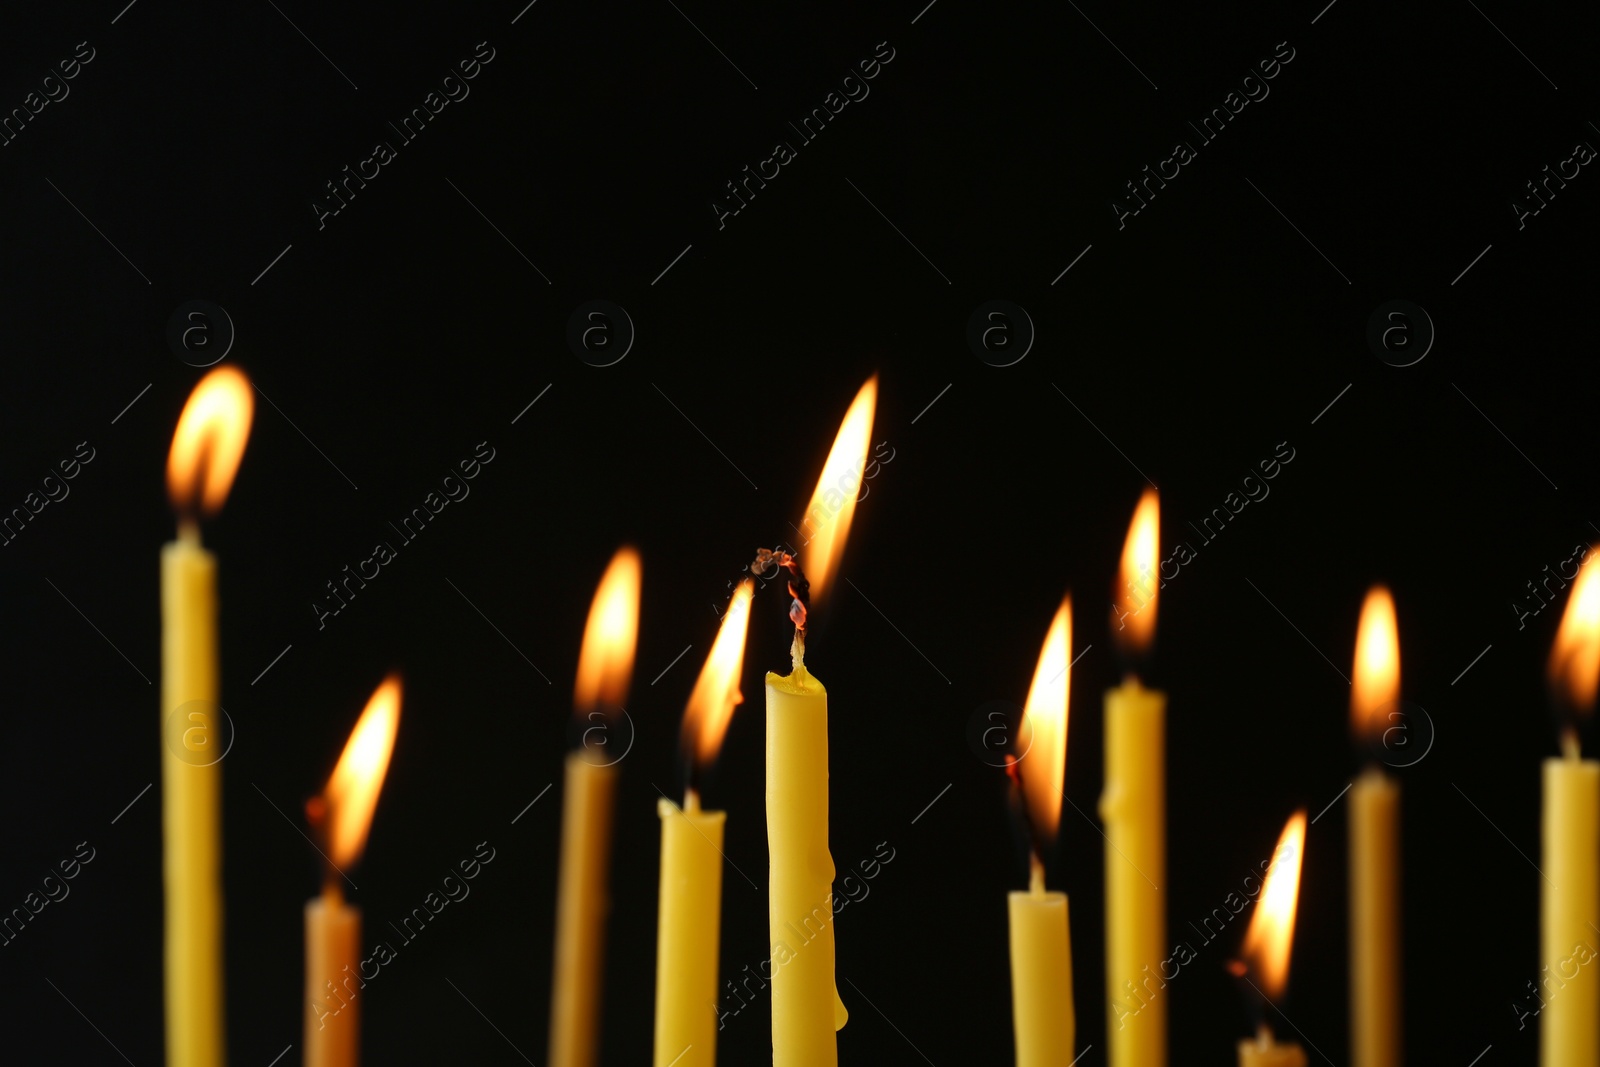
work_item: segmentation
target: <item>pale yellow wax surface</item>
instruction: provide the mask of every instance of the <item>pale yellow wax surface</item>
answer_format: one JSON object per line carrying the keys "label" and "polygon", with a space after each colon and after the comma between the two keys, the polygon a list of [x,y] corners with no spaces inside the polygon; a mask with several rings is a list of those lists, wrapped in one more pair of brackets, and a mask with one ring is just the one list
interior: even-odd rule
{"label": "pale yellow wax surface", "polygon": [[1302,1047],[1292,1042],[1278,1043],[1272,1039],[1271,1034],[1264,1031],[1257,1038],[1240,1040],[1238,1047],[1238,1067],[1307,1067],[1308,1059]]}
{"label": "pale yellow wax surface", "polygon": [[1031,890],[1010,892],[1008,902],[1014,1034],[1017,1067],[1064,1067],[1075,1059],[1075,1009],[1073,1001],[1068,897],[1062,892],[1044,890],[1042,871],[1037,871]]}
{"label": "pale yellow wax surface", "polygon": [[360,974],[361,913],[358,908],[348,905],[335,889],[307,902],[305,909],[305,1013],[303,1056],[304,1067],[355,1067],[358,1063],[362,990],[365,983]]}
{"label": "pale yellow wax surface", "polygon": [[1350,791],[1349,854],[1349,878],[1351,1045],[1351,1067],[1399,1067],[1401,1032],[1400,935],[1399,923],[1400,905],[1400,787],[1395,780],[1374,765],[1359,775]]}
{"label": "pale yellow wax surface", "polygon": [[1547,759],[1543,768],[1541,958],[1540,999],[1545,1003],[1540,1015],[1540,1062],[1543,1067],[1595,1067],[1600,1064],[1600,938],[1595,928],[1600,927],[1600,762],[1567,757]]}
{"label": "pale yellow wax surface", "polygon": [[610,903],[608,881],[612,819],[616,777],[616,766],[598,766],[585,761],[585,749],[578,749],[566,758],[548,1062],[553,1067],[593,1067],[598,1061],[598,1038],[605,922]]}
{"label": "pale yellow wax surface", "polygon": [[701,810],[692,792],[682,808],[665,798],[658,799],[658,814],[662,823],[657,956],[654,1067],[713,1067],[716,1055],[722,849],[726,812]]}

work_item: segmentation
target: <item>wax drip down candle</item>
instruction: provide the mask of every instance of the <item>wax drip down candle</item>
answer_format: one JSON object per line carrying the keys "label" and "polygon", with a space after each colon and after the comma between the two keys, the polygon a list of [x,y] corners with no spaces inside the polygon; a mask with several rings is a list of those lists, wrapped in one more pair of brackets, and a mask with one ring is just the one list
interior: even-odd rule
{"label": "wax drip down candle", "polygon": [[201,546],[199,517],[218,513],[228,494],[245,449],[253,414],[253,388],[244,373],[227,366],[209,372],[191,393],[174,433],[167,468],[168,493],[178,517],[178,538],[161,549],[161,694],[165,1016],[168,1067],[221,1067],[225,1063],[221,809],[221,765],[227,740],[221,719],[217,629],[217,568],[215,556]]}
{"label": "wax drip down candle", "polygon": [[1256,908],[1246,932],[1240,959],[1230,963],[1230,969],[1247,989],[1246,1000],[1255,1008],[1257,1034],[1238,1043],[1238,1067],[1307,1067],[1307,1055],[1297,1043],[1277,1041],[1266,1013],[1283,999],[1287,989],[1307,823],[1305,810],[1295,811],[1286,824],[1264,878]]}

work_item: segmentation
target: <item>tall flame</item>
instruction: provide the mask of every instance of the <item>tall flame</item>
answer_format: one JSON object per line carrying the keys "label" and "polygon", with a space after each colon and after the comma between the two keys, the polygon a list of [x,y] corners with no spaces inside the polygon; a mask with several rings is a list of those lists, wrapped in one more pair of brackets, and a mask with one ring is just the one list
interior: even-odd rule
{"label": "tall flame", "polygon": [[1549,665],[1549,678],[1553,693],[1575,712],[1586,714],[1593,710],[1600,681],[1600,568],[1590,566],[1582,570],[1576,579],[1553,645]]}
{"label": "tall flame", "polygon": [[1281,835],[1244,940],[1243,955],[1261,980],[1262,990],[1272,1001],[1280,999],[1287,986],[1306,829],[1306,813],[1302,808],[1290,817]]}
{"label": "tall flame", "polygon": [[735,708],[743,699],[739,686],[754,583],[746,578],[736,589],[712,647],[686,705],[683,727],[686,744],[690,746],[697,764],[703,767],[715,760]]}
{"label": "tall flame", "polygon": [[1028,815],[1039,839],[1053,838],[1057,831],[1063,799],[1070,681],[1071,603],[1068,595],[1062,601],[1046,635],[1024,708],[1021,732],[1026,736],[1031,731],[1032,742],[1019,768]]}
{"label": "tall flame", "polygon": [[574,693],[574,708],[582,713],[601,706],[620,706],[625,702],[631,678],[637,634],[642,566],[637,550],[625,545],[615,553],[596,590],[588,617],[579,660]]}
{"label": "tall flame", "polygon": [[1159,496],[1154,488],[1144,491],[1136,507],[1122,553],[1117,590],[1114,597],[1115,611],[1113,618],[1117,642],[1124,652],[1147,653],[1154,638],[1159,577]]}
{"label": "tall flame", "polygon": [[401,706],[401,685],[397,676],[391,675],[374,692],[350,736],[323,794],[327,806],[329,857],[336,866],[343,868],[356,862],[364,849],[374,811],[394,746]]}
{"label": "tall flame", "polygon": [[207,374],[194,389],[181,414],[172,441],[167,470],[168,495],[175,509],[186,514],[198,510],[215,515],[226,499],[243,455],[253,416],[253,393],[248,377],[233,367],[218,367]]}
{"label": "tall flame", "polygon": [[875,375],[861,387],[845,416],[829,454],[806,512],[804,523],[805,542],[800,553],[813,604],[821,600],[836,575],[862,483],[872,434],[878,380]]}
{"label": "tall flame", "polygon": [[1351,695],[1352,728],[1358,740],[1381,737],[1385,729],[1383,710],[1392,707],[1400,696],[1400,663],[1395,605],[1386,586],[1374,585],[1367,594],[1359,617]]}

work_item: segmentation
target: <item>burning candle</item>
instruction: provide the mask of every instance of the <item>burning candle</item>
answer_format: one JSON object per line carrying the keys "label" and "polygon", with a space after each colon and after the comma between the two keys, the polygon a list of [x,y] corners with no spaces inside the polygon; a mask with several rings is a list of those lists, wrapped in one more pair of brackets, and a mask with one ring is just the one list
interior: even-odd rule
{"label": "burning candle", "polygon": [[641,577],[640,556],[629,546],[616,552],[595,593],[587,621],[574,690],[575,725],[582,742],[566,758],[548,1063],[553,1067],[592,1067],[597,1061],[599,1005],[604,945],[604,921],[609,908],[608,872],[611,825],[617,770],[608,746],[610,729],[627,695],[635,650]]}
{"label": "burning candle", "polygon": [[354,1067],[359,1063],[360,991],[366,985],[360,971],[361,910],[346,903],[340,882],[362,855],[397,733],[401,699],[400,680],[391,674],[372,695],[349,738],[323,793],[307,803],[308,816],[322,837],[326,865],[322,893],[305,906],[305,986],[304,1067]]}
{"label": "burning candle", "polygon": [[1600,762],[1581,758],[1577,719],[1592,713],[1600,681],[1600,571],[1586,567],[1577,578],[1559,628],[1549,662],[1550,693],[1562,720],[1561,757],[1546,760],[1543,767],[1541,949],[1546,994],[1540,1016],[1542,1067],[1594,1067],[1600,1063],[1600,966],[1593,962],[1600,928]]}
{"label": "burning candle", "polygon": [[[1353,1067],[1398,1067],[1401,1038],[1399,825],[1400,793],[1398,782],[1373,762],[1358,776],[1350,791],[1349,874],[1351,1049]],[[1352,728],[1356,741],[1382,745],[1391,727],[1391,720],[1398,717],[1399,659],[1396,616],[1393,600],[1387,588],[1375,586],[1367,594],[1358,625],[1351,697]]]}
{"label": "burning candle", "polygon": [[657,802],[662,825],[654,1057],[654,1067],[711,1067],[715,1064],[722,848],[726,812],[700,809],[697,774],[714,762],[736,705],[743,701],[738,687],[754,583],[747,579],[736,588],[710,652],[685,707],[682,740],[687,771],[684,805],[680,808],[665,797]]}
{"label": "burning candle", "polygon": [[1041,856],[1055,840],[1063,798],[1070,673],[1071,617],[1070,598],[1064,598],[1047,633],[1025,705],[1020,733],[1032,742],[1020,759],[1012,759],[1007,766],[1019,784],[1031,835],[1029,890],[1009,893],[1009,929],[1016,1067],[1060,1067],[1074,1061],[1075,1011],[1073,1000],[1068,899],[1065,893],[1045,890],[1045,873]]}
{"label": "burning candle", "polygon": [[178,517],[178,537],[161,552],[162,676],[161,680],[163,868],[165,895],[165,1016],[168,1067],[222,1067],[225,1061],[221,860],[221,761],[227,739],[222,728],[218,678],[216,560],[200,543],[198,517],[215,514],[225,501],[244,451],[254,409],[249,379],[237,369],[222,367],[208,373],[191,393],[174,433],[167,469],[168,494]]}
{"label": "burning candle", "polygon": [[1287,822],[1265,876],[1255,912],[1246,932],[1240,960],[1234,963],[1232,972],[1251,988],[1262,1009],[1256,1037],[1240,1040],[1238,1047],[1238,1067],[1308,1067],[1304,1050],[1294,1042],[1278,1042],[1265,1018],[1265,1008],[1282,1000],[1287,987],[1306,829],[1305,811],[1295,812]]}
{"label": "burning candle", "polygon": [[808,601],[824,596],[835,574],[853,515],[870,441],[876,394],[876,377],[861,388],[845,416],[807,511],[809,585],[794,555],[762,551],[752,569],[759,574],[775,564],[789,569],[790,616],[795,625],[790,675],[766,674],[767,739],[766,801],[770,862],[769,916],[774,1067],[831,1067],[837,1063],[836,1031],[844,1026],[848,1015],[836,991],[832,895],[835,870],[828,846],[828,775],[827,692],[804,664]]}

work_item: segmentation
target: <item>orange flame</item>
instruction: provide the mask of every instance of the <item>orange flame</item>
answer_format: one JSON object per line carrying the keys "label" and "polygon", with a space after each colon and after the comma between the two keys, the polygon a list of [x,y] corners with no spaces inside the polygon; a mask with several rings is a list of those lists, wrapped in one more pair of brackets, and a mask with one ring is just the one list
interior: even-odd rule
{"label": "orange flame", "polygon": [[878,380],[875,375],[863,385],[846,413],[806,511],[804,523],[806,537],[802,558],[813,604],[821,600],[837,573],[863,479],[872,432]]}
{"label": "orange flame", "polygon": [[248,377],[233,367],[220,367],[207,374],[194,389],[181,414],[172,441],[167,470],[168,495],[175,509],[186,514],[198,505],[205,514],[216,514],[226,499],[243,455],[253,416],[253,393]]}
{"label": "orange flame", "polygon": [[323,794],[327,805],[329,857],[340,868],[355,864],[364,849],[374,811],[394,746],[401,706],[401,685],[397,676],[390,675],[374,692],[350,736]]}
{"label": "orange flame", "polygon": [[1376,585],[1369,590],[1363,605],[1358,625],[1351,697],[1352,728],[1357,738],[1374,738],[1382,735],[1385,728],[1383,712],[1400,698],[1400,669],[1396,614],[1392,597],[1386,586]]}
{"label": "orange flame", "polygon": [[744,579],[736,589],[715,640],[686,705],[683,728],[686,741],[692,746],[696,764],[704,766],[715,760],[735,708],[743,699],[739,684],[754,585],[750,579]]}
{"label": "orange flame", "polygon": [[1600,568],[1587,567],[1576,578],[1553,645],[1549,665],[1549,678],[1552,689],[1574,711],[1586,714],[1593,710],[1600,681]]}
{"label": "orange flame", "polygon": [[1133,516],[1121,558],[1118,590],[1115,596],[1114,619],[1118,643],[1125,651],[1141,653],[1147,652],[1154,638],[1157,594],[1160,584],[1158,575],[1159,557],[1159,497],[1154,488],[1143,491]]}
{"label": "orange flame", "polygon": [[631,678],[637,634],[642,565],[637,551],[629,545],[617,551],[600,581],[589,612],[579,660],[574,693],[574,707],[581,713],[600,706],[620,706],[625,702]]}
{"label": "orange flame", "polygon": [[1030,819],[1040,839],[1053,838],[1057,831],[1063,799],[1070,679],[1071,603],[1068,595],[1060,605],[1045,638],[1024,708],[1022,733],[1025,737],[1031,731],[1032,741],[1020,769],[1024,797]]}
{"label": "orange flame", "polygon": [[1281,835],[1244,940],[1242,954],[1260,978],[1264,993],[1269,999],[1279,1000],[1287,986],[1306,829],[1306,813],[1302,808],[1290,817]]}

